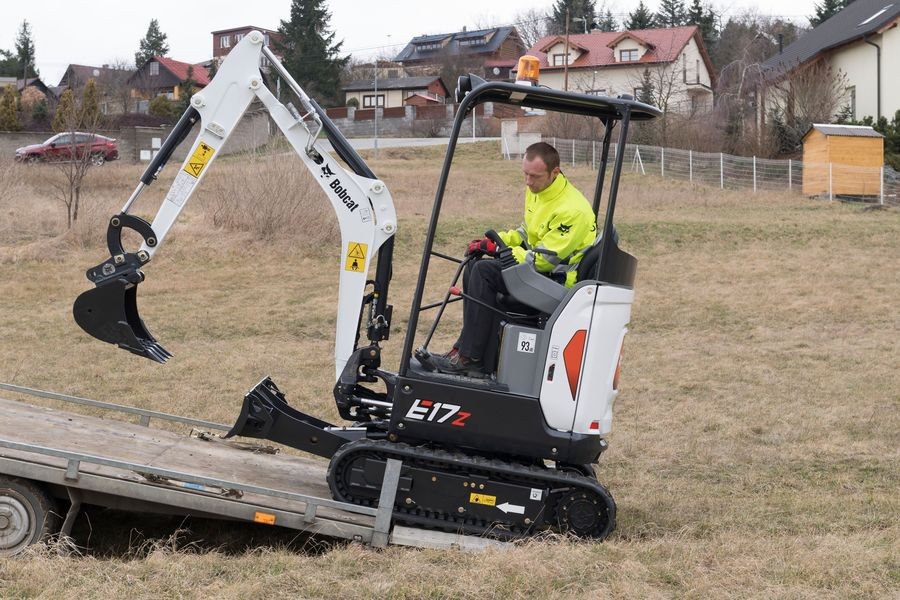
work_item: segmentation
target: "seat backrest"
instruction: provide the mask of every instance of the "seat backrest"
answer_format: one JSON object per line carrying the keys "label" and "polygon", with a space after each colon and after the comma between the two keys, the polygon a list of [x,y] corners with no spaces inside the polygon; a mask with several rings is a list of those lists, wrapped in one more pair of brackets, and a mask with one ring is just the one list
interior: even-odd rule
{"label": "seat backrest", "polygon": [[598,237],[591,246],[584,254],[576,269],[577,277],[577,281],[583,281],[589,279],[597,279],[599,266],[598,262],[602,243],[601,239],[598,235]]}

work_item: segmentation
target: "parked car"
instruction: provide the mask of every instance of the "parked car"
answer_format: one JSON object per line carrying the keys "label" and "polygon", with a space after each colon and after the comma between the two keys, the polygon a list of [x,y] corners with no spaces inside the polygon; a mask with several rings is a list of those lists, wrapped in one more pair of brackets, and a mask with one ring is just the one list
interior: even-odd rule
{"label": "parked car", "polygon": [[45,161],[68,161],[86,156],[90,156],[91,163],[98,166],[119,157],[117,140],[96,134],[77,132],[67,132],[55,135],[40,144],[35,144],[16,149],[15,160],[19,162],[33,163]]}

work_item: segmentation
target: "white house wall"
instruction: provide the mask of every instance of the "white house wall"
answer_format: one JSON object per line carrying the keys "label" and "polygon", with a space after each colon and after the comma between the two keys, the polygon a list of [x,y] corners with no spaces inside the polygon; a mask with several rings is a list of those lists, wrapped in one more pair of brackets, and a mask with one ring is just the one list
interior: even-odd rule
{"label": "white house wall", "polygon": [[[877,96],[876,49],[868,44],[860,42],[847,48],[836,51],[828,60],[835,71],[839,71],[846,76],[846,86],[855,86],[856,103],[854,119],[861,119],[865,116],[875,116],[877,111]],[[872,38],[875,43],[881,44],[881,40],[877,38]],[[849,104],[850,100],[849,95],[846,99],[845,104]],[[884,62],[884,53],[881,58]]]}

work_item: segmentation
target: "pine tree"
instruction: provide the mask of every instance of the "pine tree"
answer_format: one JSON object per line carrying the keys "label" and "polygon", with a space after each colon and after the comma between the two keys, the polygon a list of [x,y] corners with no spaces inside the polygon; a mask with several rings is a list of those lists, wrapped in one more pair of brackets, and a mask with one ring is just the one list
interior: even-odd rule
{"label": "pine tree", "polygon": [[556,0],[550,13],[550,17],[551,21],[548,27],[549,33],[554,34],[563,34],[566,30],[566,17],[568,12],[570,34],[576,34],[585,32],[585,23],[581,22],[574,22],[573,19],[578,18],[586,19],[586,26],[589,31],[594,20],[596,9],[594,0]]}
{"label": "pine tree", "polygon": [[343,41],[335,43],[335,34],[329,30],[330,13],[325,6],[325,0],[292,0],[289,22],[282,20],[279,29],[282,38],[279,46],[284,58],[284,65],[298,83],[306,90],[309,95],[325,106],[338,106],[343,104],[340,82],[341,74],[350,57],[339,55]]}
{"label": "pine tree", "polygon": [[683,25],[686,21],[687,16],[685,6],[683,0],[661,0],[659,9],[655,15],[654,20],[658,27],[677,27]]}
{"label": "pine tree", "polygon": [[598,19],[597,26],[598,30],[604,32],[613,32],[618,30],[618,24],[615,18],[608,8],[603,15]]}
{"label": "pine tree", "polygon": [[21,75],[23,79],[38,76],[38,72],[35,66],[35,46],[29,24],[27,21],[23,21],[18,32],[15,45],[16,53],[21,71],[17,75]]}
{"label": "pine tree", "polygon": [[193,66],[189,65],[187,70],[186,79],[180,83],[180,100],[178,104],[178,110],[179,114],[184,113],[190,106],[190,99],[193,94],[196,93],[196,82],[194,79],[194,73]]}
{"label": "pine tree", "polygon": [[2,98],[0,98],[0,131],[17,131],[21,129],[21,124],[19,120],[17,108],[17,93],[15,87],[11,83],[4,87]]}
{"label": "pine tree", "polygon": [[139,69],[147,61],[156,56],[166,56],[170,50],[167,40],[167,35],[162,32],[156,19],[151,19],[147,32],[144,38],[139,41],[139,50],[135,55],[135,66]]}
{"label": "pine tree", "polygon": [[642,77],[636,99],[641,102],[651,105],[655,105],[656,101],[656,87],[650,70],[645,68]]}
{"label": "pine tree", "polygon": [[77,110],[74,93],[71,88],[64,91],[60,98],[58,106],[51,125],[54,131],[58,133],[75,130],[77,119]]}
{"label": "pine tree", "polygon": [[815,4],[815,15],[808,17],[812,27],[816,27],[836,14],[851,3],[853,0],[823,0],[822,4]]}
{"label": "pine tree", "polygon": [[690,25],[696,25],[699,29],[705,45],[708,50],[713,47],[718,39],[718,34],[716,26],[717,16],[712,7],[708,5],[703,5],[700,0],[693,0],[692,4],[687,11],[687,18],[685,24]]}
{"label": "pine tree", "polygon": [[634,12],[628,14],[628,18],[624,24],[626,30],[631,30],[648,29],[654,27],[654,22],[653,15],[641,0]]}
{"label": "pine tree", "polygon": [[99,95],[95,81],[92,77],[86,83],[82,92],[82,96],[81,105],[79,113],[79,127],[89,131],[93,131],[97,129],[101,116],[99,101]]}

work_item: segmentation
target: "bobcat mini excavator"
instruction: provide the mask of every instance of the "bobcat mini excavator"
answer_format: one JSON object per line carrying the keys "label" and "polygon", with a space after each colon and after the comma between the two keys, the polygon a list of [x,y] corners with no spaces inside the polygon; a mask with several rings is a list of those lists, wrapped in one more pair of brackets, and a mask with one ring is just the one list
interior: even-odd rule
{"label": "bobcat mini excavator", "polygon": [[[389,338],[392,310],[388,296],[397,219],[390,194],[319,106],[305,93],[263,42],[262,33],[252,31],[232,50],[209,85],[195,95],[120,212],[110,219],[106,238],[110,257],[86,272],[95,287],[78,296],[73,308],[75,321],[92,336],[161,363],[173,356],[153,337],[138,315],[136,292],[146,267],[254,98],[262,103],[321,188],[337,215],[342,237],[335,353],[335,399],[340,417],[353,425],[337,426],[295,409],[268,376],[247,393],[238,420],[229,434],[266,439],[330,459],[326,478],[335,499],[362,505],[377,505],[388,459],[402,460],[394,512],[395,521],[422,527],[514,539],[548,529],[602,540],[614,529],[616,506],[607,489],[597,481],[593,467],[606,447],[617,390],[622,345],[630,315],[636,259],[619,248],[614,235],[600,235],[579,263],[578,283],[569,289],[536,272],[531,259],[518,264],[507,247],[499,252],[510,297],[506,298],[496,376],[481,380],[429,370],[427,344],[448,303],[467,297],[453,283],[442,301],[425,303],[426,276],[433,260],[455,262],[457,280],[466,260],[434,251],[435,234],[454,153],[463,121],[479,104],[494,103],[595,117],[605,126],[594,198],[595,215],[600,207],[615,127],[619,127],[602,231],[611,231],[629,122],[656,118],[661,111],[625,96],[616,99],[537,87],[536,58],[523,57],[517,83],[485,81],[473,75],[461,77],[456,94],[459,105],[433,204],[399,368],[395,373],[381,368],[381,343]],[[176,148],[197,124],[200,131],[152,223],[128,213],[145,186],[152,184]],[[299,100],[302,110],[281,101],[267,88],[259,65],[267,63]],[[434,309],[433,324],[425,344],[414,348],[419,317]],[[143,240],[139,250],[123,248],[123,230],[135,231]],[[346,168],[321,146],[324,135]],[[364,329],[368,343],[359,343]]]}

